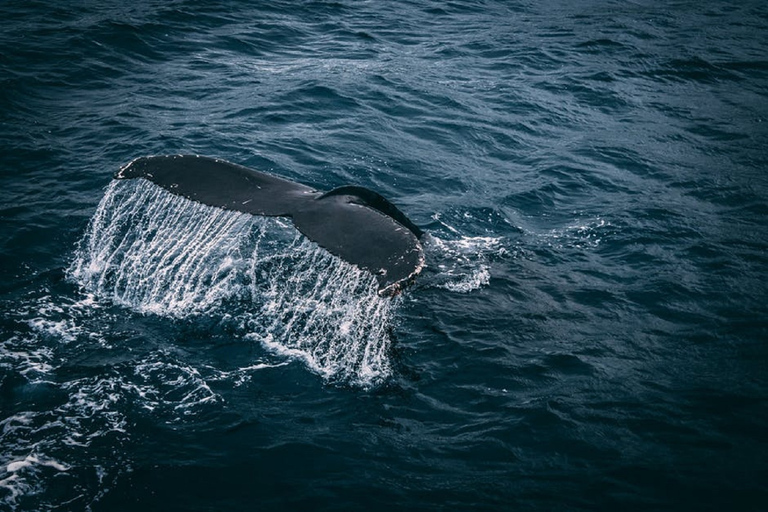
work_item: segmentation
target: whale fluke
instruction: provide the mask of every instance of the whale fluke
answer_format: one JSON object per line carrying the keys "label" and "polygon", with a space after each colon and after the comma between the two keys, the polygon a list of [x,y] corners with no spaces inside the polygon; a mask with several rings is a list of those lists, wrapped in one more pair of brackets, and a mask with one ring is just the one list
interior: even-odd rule
{"label": "whale fluke", "polygon": [[326,192],[223,160],[193,155],[169,155],[137,158],[120,169],[115,175],[115,179],[143,178],[175,194],[203,204],[254,215],[290,217],[297,229],[311,240],[338,257],[371,273],[377,278],[380,295],[395,295],[411,282],[424,266],[424,255],[420,240],[423,232],[390,202],[376,192],[358,186],[345,186]]}

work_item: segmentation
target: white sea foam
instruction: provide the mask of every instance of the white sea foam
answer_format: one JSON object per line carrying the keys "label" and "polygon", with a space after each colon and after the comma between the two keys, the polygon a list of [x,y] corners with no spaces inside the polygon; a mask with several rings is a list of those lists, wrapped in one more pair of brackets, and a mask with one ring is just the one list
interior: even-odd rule
{"label": "white sea foam", "polygon": [[29,477],[38,474],[49,468],[57,472],[65,472],[69,470],[69,466],[51,458],[32,453],[22,459],[12,460],[6,463],[3,474],[0,474],[0,489],[5,489],[8,494],[4,500],[7,504],[15,505],[20,497],[26,495],[36,492],[40,486],[40,478]]}
{"label": "white sea foam", "polygon": [[131,393],[139,396],[142,407],[151,411],[165,414],[173,418],[179,418],[179,414],[189,415],[205,404],[220,402],[222,398],[210,388],[207,377],[202,375],[199,370],[189,365],[174,359],[167,354],[159,353],[134,365],[134,376],[129,386]]}
{"label": "white sea foam", "polygon": [[[110,438],[126,439],[125,416],[119,410],[118,403],[124,399],[121,381],[110,376],[77,379],[61,384],[48,383],[58,396],[66,397],[64,402],[49,409],[21,411],[0,421],[0,443],[5,451],[0,456],[0,487],[6,491],[1,503],[15,509],[20,505],[25,497],[43,492],[49,485],[52,478],[71,469],[68,459],[74,459],[95,441],[101,442]],[[113,456],[111,463],[116,463]]]}
{"label": "white sea foam", "polygon": [[[44,492],[56,474],[69,471],[72,465],[78,465],[78,471],[91,470],[102,486],[100,492],[104,492],[120,474],[128,470],[128,462],[122,460],[123,452],[102,453],[103,445],[122,446],[130,437],[128,414],[149,414],[154,419],[169,423],[183,422],[191,415],[221,403],[221,397],[211,388],[208,382],[222,378],[232,382],[238,374],[246,375],[268,366],[256,364],[226,373],[207,367],[198,369],[164,351],[153,351],[134,361],[84,377],[45,384],[55,398],[55,405],[37,410],[21,411],[0,420],[0,444],[3,448],[0,458],[0,509],[6,505],[12,510],[18,508],[26,497]],[[87,469],[82,466],[82,455],[85,449],[91,454],[93,467]]]}
{"label": "white sea foam", "polygon": [[209,366],[205,369],[212,373],[210,380],[231,382],[233,386],[238,387],[250,381],[252,376],[257,372],[262,370],[281,367],[290,363],[286,362],[276,363],[275,364],[260,362],[228,371],[224,371]]}
{"label": "white sea foam", "polygon": [[449,290],[454,292],[467,293],[488,285],[490,281],[490,256],[502,256],[508,253],[502,237],[470,237],[462,236],[454,240],[450,240],[428,235],[425,245],[425,249],[432,274],[429,278],[428,285]]}
{"label": "white sea foam", "polygon": [[13,336],[0,342],[0,368],[5,367],[9,369],[13,369],[31,381],[42,379],[53,369],[53,352],[51,348],[42,346],[35,340],[18,336]]}
{"label": "white sea foam", "polygon": [[573,248],[578,249],[593,249],[598,247],[611,228],[611,224],[604,219],[598,217],[591,219],[583,219],[575,221],[562,228],[556,228],[546,232],[537,234],[537,237],[541,239],[545,244],[555,249]]}
{"label": "white sea foam", "polygon": [[8,463],[6,467],[6,472],[10,473],[14,473],[22,469],[37,466],[44,466],[51,467],[56,470],[61,472],[70,470],[67,465],[51,459],[46,459],[33,455],[29,455],[23,460],[19,460]]}

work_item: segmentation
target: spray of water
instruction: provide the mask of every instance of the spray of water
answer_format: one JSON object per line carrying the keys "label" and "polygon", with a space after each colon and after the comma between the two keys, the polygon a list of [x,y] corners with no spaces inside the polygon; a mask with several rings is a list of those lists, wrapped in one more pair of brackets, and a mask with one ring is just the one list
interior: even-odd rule
{"label": "spray of water", "polygon": [[90,293],[139,312],[182,319],[202,315],[217,318],[236,318],[245,338],[256,340],[275,353],[303,360],[310,368],[328,380],[367,386],[379,384],[390,374],[388,327],[399,301],[379,297],[374,277],[334,257],[298,233],[290,224],[280,219],[259,217],[205,206],[174,195],[143,180],[111,182],[93,217],[68,272],[69,277]]}

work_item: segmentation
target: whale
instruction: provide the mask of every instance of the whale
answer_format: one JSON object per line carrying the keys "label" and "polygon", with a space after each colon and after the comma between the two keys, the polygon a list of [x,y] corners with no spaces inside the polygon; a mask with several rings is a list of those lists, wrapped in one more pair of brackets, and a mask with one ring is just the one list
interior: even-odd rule
{"label": "whale", "polygon": [[425,233],[393,204],[378,193],[363,187],[350,185],[324,191],[221,159],[195,155],[159,155],[139,157],[121,167],[113,177],[118,180],[145,179],[175,195],[210,206],[253,215],[290,218],[296,229],[313,242],[337,257],[373,275],[378,283],[378,295],[394,297],[414,281],[425,265],[424,252],[421,241]]}

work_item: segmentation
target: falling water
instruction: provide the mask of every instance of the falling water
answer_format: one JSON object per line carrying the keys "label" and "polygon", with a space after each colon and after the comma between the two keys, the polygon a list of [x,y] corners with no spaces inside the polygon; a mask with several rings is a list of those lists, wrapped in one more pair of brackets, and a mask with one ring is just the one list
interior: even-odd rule
{"label": "falling water", "polygon": [[256,340],[275,353],[302,360],[314,371],[330,381],[368,386],[378,384],[390,374],[388,326],[399,301],[378,297],[375,277],[331,255],[301,235],[286,220],[253,216],[206,206],[174,195],[144,180],[112,181],[98,207],[80,244],[67,274],[86,291],[141,313],[184,319],[203,315],[214,318],[235,318],[243,338]]}

